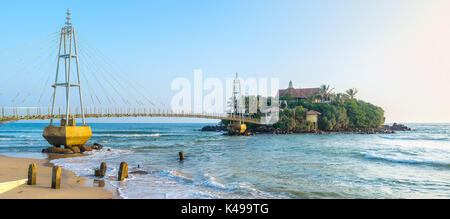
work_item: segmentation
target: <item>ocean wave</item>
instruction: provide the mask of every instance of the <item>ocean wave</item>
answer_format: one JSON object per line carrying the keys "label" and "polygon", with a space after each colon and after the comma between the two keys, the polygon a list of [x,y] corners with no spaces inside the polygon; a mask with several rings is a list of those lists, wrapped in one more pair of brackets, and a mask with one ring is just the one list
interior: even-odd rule
{"label": "ocean wave", "polygon": [[226,185],[221,182],[215,177],[209,174],[205,173],[203,176],[203,181],[202,179],[201,184],[216,188],[220,189],[229,190],[238,189],[241,187],[233,186]]}
{"label": "ocean wave", "polygon": [[128,131],[122,130],[124,131],[117,131],[112,130],[108,131],[93,131],[93,134],[154,134],[159,132],[153,131],[134,131],[132,130]]}
{"label": "ocean wave", "polygon": [[412,136],[408,137],[402,136],[380,136],[381,138],[391,140],[422,140],[439,141],[446,141],[450,140],[448,137],[442,137],[424,136]]}
{"label": "ocean wave", "polygon": [[199,192],[194,192],[193,195],[195,198],[200,199],[218,199],[222,197],[216,195],[204,192],[197,191]]}
{"label": "ocean wave", "polygon": [[371,154],[370,153],[366,154],[363,153],[364,157],[364,158],[369,159],[379,160],[397,163],[414,164],[430,165],[434,166],[445,167],[450,168],[450,163],[443,162],[437,161],[433,161],[423,160],[404,158],[400,158],[392,156],[381,155]]}
{"label": "ocean wave", "polygon": [[159,173],[163,176],[164,176],[175,179],[180,182],[194,183],[192,182],[194,182],[193,178],[187,175],[180,172],[174,171],[176,170],[172,170],[168,171],[164,170]]}
{"label": "ocean wave", "polygon": [[10,135],[0,135],[0,141],[43,141],[42,136],[38,136],[22,135],[18,136]]}
{"label": "ocean wave", "polygon": [[182,173],[173,170],[169,171],[161,171],[162,175],[172,178],[180,182],[187,183],[197,186],[206,187],[215,190],[222,191],[229,194],[231,193],[244,195],[244,197],[248,197],[249,195],[253,197],[266,198],[274,197],[273,195],[267,194],[261,191],[254,188],[248,183],[236,183],[228,184],[221,181],[214,176],[207,173],[200,176],[195,177]]}
{"label": "ocean wave", "polygon": [[182,147],[187,145],[188,144],[174,143],[176,144],[159,145],[154,145],[138,146],[133,146],[130,148],[135,149],[158,149],[167,148]]}
{"label": "ocean wave", "polygon": [[161,137],[162,135],[163,134],[155,133],[153,134],[119,134],[109,134],[99,135],[95,135],[96,138],[103,138],[101,137],[108,138],[132,138],[149,137]]}

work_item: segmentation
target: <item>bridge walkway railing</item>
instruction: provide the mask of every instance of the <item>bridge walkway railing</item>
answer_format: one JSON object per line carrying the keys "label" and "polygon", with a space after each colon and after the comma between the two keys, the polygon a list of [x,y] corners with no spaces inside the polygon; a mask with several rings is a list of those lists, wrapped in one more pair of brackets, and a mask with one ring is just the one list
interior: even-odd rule
{"label": "bridge walkway railing", "polygon": [[[85,118],[94,118],[117,117],[172,117],[195,118],[215,119],[235,121],[239,121],[240,117],[234,117],[226,113],[200,113],[180,111],[176,111],[165,109],[143,108],[121,107],[85,107]],[[1,107],[0,121],[2,122],[22,120],[37,120],[60,119],[65,117],[65,109],[60,107],[56,108],[52,117],[51,108],[49,107]],[[82,114],[77,106],[70,111],[70,116],[74,118],[82,118]],[[247,123],[260,124],[259,120],[249,117],[243,117],[242,120]]]}

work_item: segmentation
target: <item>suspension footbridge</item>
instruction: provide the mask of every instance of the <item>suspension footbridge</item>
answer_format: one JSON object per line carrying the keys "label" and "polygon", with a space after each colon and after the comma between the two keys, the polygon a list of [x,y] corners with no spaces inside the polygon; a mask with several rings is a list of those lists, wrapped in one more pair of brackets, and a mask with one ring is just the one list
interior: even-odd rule
{"label": "suspension footbridge", "polygon": [[[101,118],[108,117],[112,118],[129,117],[172,117],[195,118],[235,121],[243,121],[244,123],[257,124],[261,124],[260,120],[244,116],[242,117],[236,116],[226,113],[202,113],[186,112],[180,111],[180,112],[164,109],[140,108],[110,108],[95,107],[91,108],[85,108],[85,115],[78,113],[76,108],[74,113],[70,114],[70,118]],[[50,107],[1,107],[2,113],[0,117],[0,122],[10,122],[22,120],[38,120],[61,119],[65,119],[67,115],[61,113],[61,107],[57,112],[52,114]]]}
{"label": "suspension footbridge", "polygon": [[[237,107],[237,99],[241,97],[240,83],[236,75],[233,86],[232,108],[230,113],[205,113],[178,111],[173,111],[160,100],[147,92],[135,81],[130,81],[128,75],[121,71],[102,53],[85,42],[80,43],[78,34],[71,22],[70,13],[68,9],[65,24],[61,30],[46,37],[24,44],[18,49],[10,51],[6,50],[0,51],[0,62],[1,80],[0,97],[11,98],[11,106],[4,105],[1,109],[0,123],[24,120],[50,120],[49,126],[45,127],[43,135],[51,145],[80,145],[86,143],[92,135],[90,127],[86,125],[86,118],[154,117],[175,117],[226,120],[232,121],[231,129],[242,133],[246,128],[245,123],[260,124],[260,120],[243,114]],[[71,102],[71,95],[79,96],[79,101]],[[23,106],[31,101],[40,106]],[[63,88],[65,95],[57,94],[58,88]],[[59,126],[53,123],[56,118],[61,120]],[[75,121],[76,117],[82,120],[78,127]],[[52,74],[55,78],[52,84]],[[75,93],[70,92],[75,88]],[[49,103],[45,104],[47,98]],[[56,65],[56,75],[54,69]]]}

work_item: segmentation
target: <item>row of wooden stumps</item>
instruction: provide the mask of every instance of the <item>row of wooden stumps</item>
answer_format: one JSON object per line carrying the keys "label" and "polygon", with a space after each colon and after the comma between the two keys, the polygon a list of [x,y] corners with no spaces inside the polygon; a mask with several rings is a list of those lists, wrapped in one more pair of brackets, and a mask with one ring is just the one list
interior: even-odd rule
{"label": "row of wooden stumps", "polygon": [[[59,166],[54,166],[52,169],[52,179],[51,188],[54,189],[59,189],[61,184],[61,178],[62,168]],[[37,177],[37,165],[33,163],[29,165],[28,172],[28,179],[27,184],[30,185],[36,185]],[[120,165],[118,173],[118,181],[122,181],[126,178],[128,178],[128,164],[125,162],[121,162]],[[103,177],[105,176],[107,167],[106,162],[102,162],[99,169],[95,169],[94,174],[97,177]],[[179,157],[180,161],[184,161],[184,154],[183,152],[179,152]]]}
{"label": "row of wooden stumps", "polygon": [[[118,176],[118,181],[122,181],[126,178],[128,178],[128,164],[125,162],[121,162],[119,167]],[[102,178],[105,176],[107,167],[106,162],[102,162],[99,169],[95,169],[94,171],[94,175],[97,177],[101,177]],[[179,152],[179,156],[181,162],[182,161],[184,160],[184,154],[183,152]]]}
{"label": "row of wooden stumps", "polygon": [[[128,178],[128,164],[125,162],[121,162],[120,165],[118,173],[118,179],[119,181],[123,181],[126,178]],[[95,169],[94,171],[94,175],[97,177],[101,177],[102,178],[105,176],[107,167],[106,162],[102,162],[99,169]]]}
{"label": "row of wooden stumps", "polygon": [[[52,177],[51,188],[54,189],[59,189],[61,184],[61,172],[62,174],[61,167],[59,166],[54,166],[52,169]],[[34,164],[30,164],[28,170],[28,177],[27,184],[30,185],[36,185],[37,177],[37,165],[33,163]]]}

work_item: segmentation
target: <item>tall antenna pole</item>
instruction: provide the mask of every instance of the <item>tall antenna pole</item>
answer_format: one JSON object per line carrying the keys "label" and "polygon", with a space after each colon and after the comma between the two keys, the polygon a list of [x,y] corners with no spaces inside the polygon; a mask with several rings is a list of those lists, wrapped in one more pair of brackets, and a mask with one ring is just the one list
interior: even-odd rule
{"label": "tall antenna pole", "polygon": [[69,42],[69,52],[66,57],[66,61],[68,58],[68,68],[66,82],[66,127],[68,123],[69,122],[70,108],[70,89],[71,85],[70,81],[71,71],[72,49],[72,30],[70,24],[70,12],[68,8],[67,15],[67,34]]}
{"label": "tall antenna pole", "polygon": [[241,121],[240,108],[240,100],[241,86],[240,81],[238,77],[238,73],[236,71],[236,76],[233,82],[233,112]]}
{"label": "tall antenna pole", "polygon": [[[70,22],[70,11],[68,8],[65,26],[61,29],[61,33],[59,50],[55,81],[55,84],[53,85],[54,91],[52,103],[52,110],[51,115],[53,119],[55,106],[56,96],[56,88],[59,86],[66,87],[66,113],[65,117],[66,121],[65,126],[69,125],[68,124],[70,113],[70,87],[78,87],[79,89],[80,102],[82,117],[83,126],[85,126],[85,117],[84,108],[81,89],[81,81],[79,69],[79,66],[76,36],[75,29]],[[65,83],[58,83],[58,79],[60,64],[60,59],[64,59]],[[77,72],[78,84],[71,83],[72,59],[75,58]],[[53,125],[53,120],[52,118],[49,125]]]}

